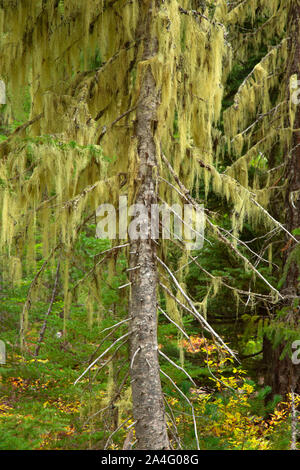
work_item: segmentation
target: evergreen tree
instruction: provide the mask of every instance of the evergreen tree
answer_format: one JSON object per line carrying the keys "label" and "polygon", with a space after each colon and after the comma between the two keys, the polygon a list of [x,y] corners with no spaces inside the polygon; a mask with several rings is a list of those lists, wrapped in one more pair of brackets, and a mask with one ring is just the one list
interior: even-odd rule
{"label": "evergreen tree", "polygon": [[[282,269],[282,277],[279,283],[280,301],[273,306],[269,304],[268,311],[272,312],[270,321],[265,321],[264,358],[267,369],[265,375],[266,383],[272,387],[273,393],[285,395],[293,390],[299,390],[299,375],[296,367],[292,362],[292,344],[299,336],[298,314],[299,292],[299,235],[297,230],[299,226],[299,173],[297,169],[299,164],[298,141],[299,133],[297,79],[299,72],[298,53],[299,1],[276,1],[268,2],[260,1],[237,2],[228,13],[226,24],[229,30],[234,50],[235,70],[245,70],[245,77],[233,98],[233,103],[224,111],[224,128],[228,141],[229,153],[234,161],[226,170],[227,174],[232,176],[255,195],[255,204],[259,203],[272,214],[282,225],[286,238],[281,237]],[[269,242],[269,260],[272,252],[276,255],[279,240],[273,237]],[[250,63],[254,61],[254,67],[247,71]]]}
{"label": "evergreen tree", "polygon": [[[115,383],[110,390],[110,402],[122,393],[127,407],[131,390],[137,449],[167,449],[169,444],[160,375],[176,387],[175,383],[160,367],[158,357],[170,363],[170,359],[159,351],[157,336],[158,311],[168,317],[184,335],[183,318],[187,313],[197,320],[203,330],[234,357],[236,356],[206,320],[207,298],[227,283],[207,271],[208,290],[204,300],[197,306],[186,292],[185,278],[190,262],[195,260],[185,240],[156,240],[148,226],[153,203],[162,202],[170,206],[187,204],[198,209],[212,191],[232,206],[231,230],[225,232],[209,212],[205,213],[206,237],[219,240],[243,265],[262,281],[268,290],[268,300],[275,301],[286,296],[277,290],[243,252],[239,238],[246,220],[256,228],[264,221],[266,231],[278,227],[296,241],[287,228],[267,211],[275,180],[272,171],[262,187],[258,175],[254,175],[252,185],[248,180],[248,168],[259,155],[269,153],[275,140],[279,153],[291,149],[292,125],[286,125],[287,116],[295,124],[295,110],[288,99],[289,114],[279,113],[279,128],[270,127],[272,114],[284,99],[282,93],[276,94],[274,104],[271,92],[281,80],[278,70],[288,58],[287,38],[271,49],[238,89],[234,104],[223,113],[224,133],[219,123],[226,80],[231,69],[232,50],[227,31],[256,18],[257,10],[264,16],[279,18],[278,35],[288,16],[283,2],[243,1],[228,7],[224,0],[213,3],[188,0],[96,1],[55,0],[31,1],[1,0],[0,5],[0,46],[1,76],[7,85],[8,103],[5,109],[5,119],[12,127],[10,135],[0,145],[0,205],[2,214],[1,239],[4,278],[18,282],[24,273],[35,272],[21,316],[20,337],[21,350],[26,350],[31,305],[39,295],[45,266],[62,272],[64,299],[62,332],[66,339],[71,304],[82,295],[86,298],[91,312],[103,315],[104,294],[100,286],[103,281],[112,281],[120,259],[125,253],[128,263],[124,269],[128,279],[116,288],[119,298],[125,291],[128,302],[128,316],[124,318],[123,311],[115,313],[113,334],[119,326],[124,333],[113,337],[112,344],[81,373],[78,382],[114,345],[123,349],[131,379],[129,386],[126,374],[117,393]],[[120,196],[147,209],[140,218],[140,230],[147,221],[147,236],[132,240],[122,233],[94,259],[91,267],[77,283],[71,282],[76,244],[89,223],[96,222],[97,208],[102,204],[119,205]],[[254,44],[249,40],[242,48],[240,36],[230,39],[243,61],[248,57],[250,45],[257,51],[263,42],[265,28],[257,31]],[[44,263],[37,268],[36,241],[41,241]],[[233,164],[222,173],[220,161],[224,167],[230,155],[239,156]],[[179,252],[174,262],[171,249],[174,245]],[[110,376],[116,379],[116,371],[110,363]],[[186,394],[179,390],[193,411],[193,406]],[[196,445],[198,445],[197,427],[193,413]],[[18,125],[28,113],[30,101],[30,114],[24,124]],[[203,188],[203,201],[198,199],[199,188]],[[231,287],[238,297],[246,294]],[[128,338],[130,343],[128,360],[126,348]],[[185,360],[181,351],[181,368]],[[108,271],[102,267],[108,260]],[[294,193],[294,182],[289,182]],[[254,132],[256,123],[260,131]]]}

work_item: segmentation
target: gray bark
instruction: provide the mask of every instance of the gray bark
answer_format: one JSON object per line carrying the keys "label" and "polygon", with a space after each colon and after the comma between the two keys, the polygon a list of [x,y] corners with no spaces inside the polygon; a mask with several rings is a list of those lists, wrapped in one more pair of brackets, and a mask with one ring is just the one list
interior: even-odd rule
{"label": "gray bark", "polygon": [[[139,268],[130,270],[131,292],[130,306],[131,326],[131,348],[130,346],[133,411],[137,441],[136,448],[147,450],[169,449],[169,444],[166,426],[164,404],[159,371],[157,334],[157,279],[156,246],[149,233],[147,239],[130,240],[130,268]],[[157,156],[154,138],[157,110],[159,103],[159,98],[154,77],[149,66],[143,76],[141,86],[136,119],[136,127],[135,131],[138,144],[139,170],[135,184],[138,189],[135,204],[143,204],[147,209],[150,221],[151,205],[157,203],[157,196],[156,191],[157,181],[154,170],[157,165]],[[151,22],[155,13],[152,8],[155,8],[152,1],[146,1],[142,12],[143,16],[140,22],[143,28],[144,42],[143,60],[147,60],[157,53],[157,40],[151,37],[150,30]]]}

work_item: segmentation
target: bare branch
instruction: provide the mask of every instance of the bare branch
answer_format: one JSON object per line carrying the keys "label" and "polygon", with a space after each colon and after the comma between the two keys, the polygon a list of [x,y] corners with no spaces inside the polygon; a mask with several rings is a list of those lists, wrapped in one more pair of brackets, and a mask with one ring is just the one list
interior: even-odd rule
{"label": "bare branch", "polygon": [[281,228],[281,229],[287,233],[289,237],[290,237],[298,244],[299,244],[299,240],[292,235],[283,225],[271,216],[268,211],[261,206],[254,198],[251,198],[251,200],[256,206],[260,208],[264,214],[274,222],[274,224]]}
{"label": "bare branch", "polygon": [[101,334],[106,331],[111,330],[109,329],[115,328],[120,325],[131,320],[131,317],[128,318],[119,322],[118,323],[111,326],[102,330],[100,334]]}
{"label": "bare branch", "polygon": [[74,383],[75,386],[79,381],[94,365],[97,362],[114,346],[123,339],[129,336],[130,334],[130,332],[128,332],[119,338],[112,344],[96,359],[90,364],[82,374],[78,377]]}
{"label": "bare branch", "polygon": [[187,402],[190,405],[192,413],[194,426],[194,431],[197,444],[197,450],[200,450],[198,435],[197,427],[196,422],[194,408],[192,403],[188,398],[180,389],[170,377],[164,372],[160,369],[160,371],[173,385],[181,395]]}
{"label": "bare branch", "polygon": [[49,307],[45,315],[45,317],[42,328],[41,329],[39,338],[35,352],[34,356],[38,356],[41,345],[41,344],[43,340],[47,325],[47,321],[52,309],[56,294],[58,282],[60,266],[60,260],[57,265],[57,267],[55,281],[50,302]]}
{"label": "bare branch", "polygon": [[[208,217],[205,218],[211,228],[214,234],[233,251],[235,252],[237,256],[243,260],[249,267],[252,271],[256,273],[282,300],[284,298],[277,289],[275,289],[255,267],[235,246],[221,233],[220,228],[212,223]],[[169,170],[182,191],[185,198],[187,200],[196,207],[198,207],[197,203],[187,190],[179,179],[174,170],[164,155],[161,157],[168,167]],[[262,208],[264,213],[266,213],[269,217],[269,214],[266,210]],[[258,205],[257,201],[252,198],[253,202],[254,202]],[[283,230],[283,227],[278,221],[277,225],[279,224]],[[208,167],[207,169],[212,170],[212,167]],[[276,222],[271,216],[272,220]],[[294,238],[292,234],[289,235]]]}
{"label": "bare branch", "polygon": [[23,336],[25,331],[26,331],[27,326],[25,320],[27,311],[28,313],[31,305],[31,295],[33,290],[36,286],[39,278],[48,264],[54,254],[61,246],[61,244],[58,244],[51,252],[47,259],[44,262],[39,270],[36,274],[33,280],[30,285],[25,303],[24,304],[21,316],[20,325],[20,337],[21,349],[23,349],[24,344],[24,340]]}
{"label": "bare branch", "polygon": [[257,274],[257,276],[261,278],[264,282],[264,283],[268,285],[272,291],[273,291],[282,299],[284,298],[278,290],[272,286],[269,282],[255,267],[231,242],[223,235],[218,227],[216,227],[207,217],[207,221],[211,227],[223,243],[230,247],[231,250],[240,258],[245,262],[245,264],[249,266],[251,270]]}
{"label": "bare branch", "polygon": [[[124,421],[124,422],[119,425],[117,429],[112,432],[108,438],[104,447],[104,450],[106,450],[108,445],[110,442],[114,434],[116,434],[128,421],[132,418],[130,417],[128,418]],[[136,420],[133,424],[133,425],[136,424]]]}
{"label": "bare branch", "polygon": [[116,250],[119,249],[129,246],[129,243],[125,243],[125,244],[120,245],[112,247],[112,248],[105,250],[95,255],[94,257],[103,256],[101,255],[107,254]]}
{"label": "bare branch", "polygon": [[124,339],[126,340],[124,341],[117,347],[113,353],[104,364],[102,364],[100,368],[97,371],[94,378],[96,378],[96,377],[102,369],[106,367],[113,359],[116,355],[119,349],[125,345],[127,343],[128,339]]}
{"label": "bare branch", "polygon": [[160,350],[158,350],[160,355],[161,355],[176,368],[179,370],[181,370],[189,379],[196,388],[197,386],[193,379],[192,378],[185,369],[180,366],[179,366],[174,362]]}
{"label": "bare branch", "polygon": [[212,334],[212,336],[216,338],[216,339],[227,351],[232,356],[238,361],[238,360],[234,352],[226,345],[222,339],[213,329],[208,323],[206,319],[198,312],[190,298],[188,296],[182,288],[176,278],[166,264],[157,256],[155,257],[158,261],[166,270],[171,277],[175,284],[177,288],[181,293],[185,299],[192,310],[194,315],[206,329],[208,331]]}
{"label": "bare branch", "polygon": [[106,331],[108,331],[111,329],[113,330],[105,336],[92,354],[87,362],[90,362],[94,356],[99,350],[104,342],[116,331],[117,327],[126,322],[130,320],[131,319],[126,319],[116,324],[101,331],[100,335],[101,334]]}
{"label": "bare branch", "polygon": [[167,418],[171,420],[173,427],[174,425],[175,432],[173,433],[167,423],[168,428],[178,445],[179,449],[182,449],[180,438],[176,423],[176,419],[175,418],[171,407],[166,398],[165,394],[163,394],[164,401],[170,411],[170,416],[166,411]]}
{"label": "bare branch", "polygon": [[169,317],[165,311],[159,306],[158,307],[159,311],[172,323],[173,323],[186,338],[189,342],[192,348],[195,349],[191,342],[189,337],[187,333],[173,320]]}
{"label": "bare branch", "polygon": [[136,356],[141,349],[141,347],[138,347],[138,348],[133,355],[132,360],[130,366],[131,370],[133,367],[134,361]]}

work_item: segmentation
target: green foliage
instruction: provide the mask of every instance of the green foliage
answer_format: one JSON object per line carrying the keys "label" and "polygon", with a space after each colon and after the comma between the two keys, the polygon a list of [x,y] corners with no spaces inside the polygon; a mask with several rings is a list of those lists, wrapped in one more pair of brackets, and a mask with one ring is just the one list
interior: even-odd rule
{"label": "green foliage", "polygon": [[[62,183],[76,174],[83,155],[87,155],[86,170],[108,198],[113,198],[121,188],[113,186],[129,165],[128,175],[135,181],[137,167],[127,158],[134,140],[129,126],[135,127],[135,116],[127,113],[137,97],[130,90],[138,85],[144,72],[139,70],[140,36],[133,41],[136,18],[128,13],[134,2],[125,3],[127,23],[122,24],[118,10],[107,22],[107,2],[98,2],[104,9],[90,28],[89,35],[99,18],[111,26],[111,18],[116,20],[125,40],[111,36],[89,43],[89,36],[84,37],[92,17],[88,8],[83,22],[75,7],[69,18],[70,2],[55,2],[58,10],[57,30],[64,29],[70,21],[85,23],[79,37],[63,51],[64,58],[57,56],[58,66],[45,59],[40,71],[47,80],[52,75],[46,67],[50,62],[57,79],[47,87],[39,77],[9,100],[12,110],[7,106],[1,108],[1,118],[9,117],[9,123],[1,127],[1,142],[0,193],[15,196],[14,181],[35,182],[21,197],[19,211],[6,217],[4,203],[1,215],[2,224],[9,222],[11,230],[24,220],[0,254],[3,271],[0,289],[0,337],[7,347],[7,363],[0,368],[0,402],[1,450],[58,449],[98,449],[106,446],[108,437],[128,418],[128,422],[113,436],[108,448],[120,450],[133,422],[130,389],[129,344],[119,341],[128,331],[128,254],[124,249],[117,253],[111,241],[95,239],[97,197],[80,211],[80,196],[88,194],[87,178],[78,192],[71,182],[67,199],[76,196],[76,204],[55,200],[59,192],[55,186],[48,191],[47,174],[38,174],[39,162],[47,157],[48,149],[56,150],[55,155],[76,155]],[[236,195],[240,187],[262,203],[275,216],[281,201],[276,193],[271,202],[264,198],[264,190],[278,186],[281,199],[284,182],[275,167],[281,168],[289,141],[276,129],[276,140],[264,147],[262,142],[271,125],[269,108],[284,98],[279,81],[285,77],[283,70],[267,70],[268,78],[253,79],[253,71],[261,71],[261,62],[286,33],[287,24],[270,36],[267,30],[270,12],[262,0],[254,12],[247,10],[236,23],[215,22],[216,2],[191,1],[191,13],[181,23],[173,11],[175,21],[170,21],[162,9],[159,25],[166,24],[176,48],[173,23],[180,22],[177,51],[173,63],[160,61],[173,49],[161,51],[159,60],[150,61],[154,73],[162,77],[163,123],[158,122],[157,140],[182,178],[191,182],[189,189],[194,198],[206,204],[205,208],[213,226],[218,226],[228,245],[208,229],[203,249],[192,254],[199,262],[190,263],[189,253],[183,254],[181,246],[170,244],[161,251],[201,313],[242,359],[240,367],[203,332],[197,321],[183,310],[169,311],[164,292],[160,291],[160,305],[181,324],[190,341],[159,311],[158,343],[160,349],[173,363],[160,356],[161,370],[172,378],[173,383],[161,375],[172,445],[178,449],[177,433],[184,449],[196,449],[194,414],[202,449],[289,449],[291,433],[291,403],[276,395],[270,400],[271,388],[258,383],[261,376],[261,354],[265,335],[275,347],[282,346],[281,359],[290,352],[292,342],[300,337],[297,302],[270,315],[277,300],[270,295],[270,286],[282,288],[293,262],[300,266],[300,250],[298,245],[291,251],[284,267],[278,247],[284,243],[282,234],[270,232],[269,218],[258,223],[249,207],[238,230],[237,223],[244,207],[236,203]],[[39,133],[38,127],[15,136],[12,145],[7,145],[8,136],[28,120],[36,94],[40,101],[36,109],[50,114],[49,122],[55,129],[55,121],[66,113],[66,134]],[[58,205],[61,212],[74,214],[74,238],[66,240],[66,228],[60,232],[54,223],[50,233],[44,230],[54,218],[53,211]],[[244,127],[236,130],[244,136],[239,147],[231,148],[235,139],[226,128],[226,112],[232,107],[238,110]],[[257,94],[263,85],[269,100],[267,104],[237,101],[241,85],[250,83]],[[214,179],[206,176],[214,169],[221,182],[228,177],[231,167],[246,156],[243,179],[232,172],[230,185],[217,192]],[[233,63],[229,74],[225,56],[215,57],[222,48],[232,50],[229,40],[234,44]],[[225,89],[220,119],[210,93]],[[251,262],[264,279],[254,274],[231,247],[237,247],[244,260]],[[20,261],[20,277],[6,262],[14,258]],[[116,179],[106,188],[106,166]],[[245,5],[252,2],[232,2],[228,12]],[[180,71],[176,93],[167,84],[175,82],[176,71]],[[104,149],[95,143],[102,127]],[[48,253],[47,240],[58,242],[53,252]],[[107,136],[107,125],[123,114]],[[35,221],[45,205],[48,211],[43,219]],[[188,32],[194,33],[199,32],[197,47]],[[52,94],[54,111],[44,103]],[[200,87],[201,71],[207,69],[208,74]],[[42,196],[29,205],[33,191]],[[23,339],[19,320],[27,325]],[[208,17],[213,20],[206,39]],[[258,107],[248,116],[248,105]],[[203,57],[196,56],[204,43]],[[187,59],[194,56],[194,62],[190,68]],[[199,170],[199,157],[206,160]],[[193,107],[196,99],[202,104],[199,108]],[[221,101],[222,91],[213,100]],[[175,288],[172,294],[182,300]],[[275,78],[270,88],[267,79]],[[98,113],[99,123],[91,118]],[[126,194],[133,189],[127,183]],[[297,227],[292,235],[300,235]],[[170,2],[164,2],[166,12]]]}

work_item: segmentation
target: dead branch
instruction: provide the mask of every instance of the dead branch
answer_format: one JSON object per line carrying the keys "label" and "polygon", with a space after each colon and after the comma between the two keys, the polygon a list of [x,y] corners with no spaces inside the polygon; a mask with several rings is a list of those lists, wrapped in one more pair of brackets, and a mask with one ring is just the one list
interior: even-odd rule
{"label": "dead branch", "polygon": [[42,342],[44,337],[47,325],[47,321],[52,309],[56,294],[57,290],[60,266],[60,260],[57,265],[57,267],[55,281],[50,302],[49,307],[45,315],[45,317],[42,328],[41,329],[39,338],[35,352],[34,356],[38,356],[41,345]]}

